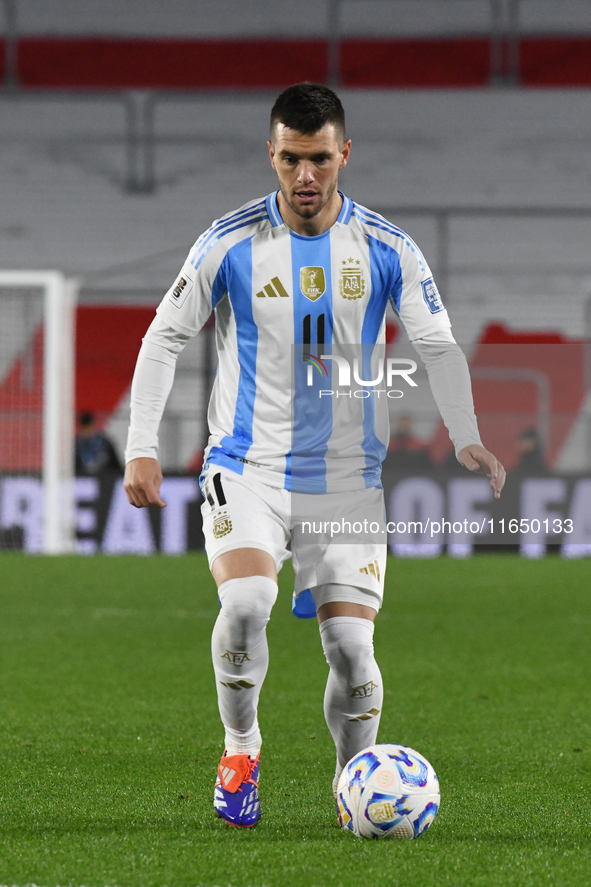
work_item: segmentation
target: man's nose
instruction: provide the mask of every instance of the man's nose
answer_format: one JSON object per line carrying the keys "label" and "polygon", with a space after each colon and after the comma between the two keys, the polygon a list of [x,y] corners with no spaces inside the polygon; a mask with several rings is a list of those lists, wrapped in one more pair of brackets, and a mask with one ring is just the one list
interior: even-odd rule
{"label": "man's nose", "polygon": [[313,164],[303,161],[305,162],[301,162],[298,177],[298,181],[302,183],[311,183],[314,179],[314,171]]}

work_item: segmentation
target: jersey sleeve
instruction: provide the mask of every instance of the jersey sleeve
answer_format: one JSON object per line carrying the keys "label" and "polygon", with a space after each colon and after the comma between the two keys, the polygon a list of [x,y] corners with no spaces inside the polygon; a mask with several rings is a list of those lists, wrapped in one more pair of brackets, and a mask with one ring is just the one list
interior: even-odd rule
{"label": "jersey sleeve", "polygon": [[399,249],[399,273],[391,297],[391,302],[405,329],[410,341],[439,334],[446,336],[451,328],[450,319],[441,299],[431,270],[417,246],[408,238]]}
{"label": "jersey sleeve", "polygon": [[191,251],[178,276],[163,298],[157,310],[158,316],[171,327],[191,336],[196,335],[204,325],[218,302],[227,292],[223,262],[227,250],[219,241],[203,256],[198,249],[199,241]]}
{"label": "jersey sleeve", "polygon": [[435,336],[413,341],[413,345],[426,367],[432,393],[457,454],[466,446],[474,444],[482,444],[475,415],[468,363],[461,349],[454,341],[450,332],[446,342],[440,332]]}

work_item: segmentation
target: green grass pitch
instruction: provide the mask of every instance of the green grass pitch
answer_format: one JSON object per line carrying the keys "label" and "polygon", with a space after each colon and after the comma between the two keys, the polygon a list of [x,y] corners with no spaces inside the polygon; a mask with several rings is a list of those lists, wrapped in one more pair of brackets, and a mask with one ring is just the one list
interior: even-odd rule
{"label": "green grass pitch", "polygon": [[259,711],[264,740],[261,779],[263,818],[255,830],[232,830],[213,817],[212,782],[222,749],[208,639],[219,607],[203,555],[175,558],[41,558],[7,554],[0,557],[0,885],[156,887],[350,887],[367,884],[377,887],[510,887],[514,885],[571,887],[591,884],[591,572],[588,562],[527,561],[511,556],[477,556],[468,561],[389,561],[385,607],[376,624],[376,647],[387,694],[379,739],[411,745],[429,757],[440,777],[443,803],[433,827],[417,842],[363,841],[338,829],[331,794],[334,754],[321,710],[326,669],[314,620],[300,622],[290,615],[291,574],[285,569],[269,632],[271,664]]}

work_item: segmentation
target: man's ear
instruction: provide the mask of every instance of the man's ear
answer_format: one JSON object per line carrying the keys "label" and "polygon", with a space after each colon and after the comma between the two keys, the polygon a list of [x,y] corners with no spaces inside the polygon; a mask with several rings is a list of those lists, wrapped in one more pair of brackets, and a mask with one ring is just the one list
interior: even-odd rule
{"label": "man's ear", "polygon": [[344,140],[343,146],[341,150],[341,161],[339,165],[339,170],[345,168],[348,162],[350,154],[351,148],[351,139]]}
{"label": "man's ear", "polygon": [[271,140],[269,139],[267,143],[271,165],[274,170],[276,170],[275,161],[275,153],[273,144]]}

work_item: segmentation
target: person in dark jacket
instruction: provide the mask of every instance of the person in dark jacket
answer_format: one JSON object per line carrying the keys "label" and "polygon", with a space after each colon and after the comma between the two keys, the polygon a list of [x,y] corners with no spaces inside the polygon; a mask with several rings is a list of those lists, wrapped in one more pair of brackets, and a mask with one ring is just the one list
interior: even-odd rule
{"label": "person in dark jacket", "polygon": [[542,444],[539,432],[534,428],[528,428],[520,434],[518,441],[519,460],[513,471],[528,475],[543,475],[547,473]]}
{"label": "person in dark jacket", "polygon": [[123,475],[123,467],[112,442],[96,424],[95,416],[89,412],[84,412],[79,419],[79,431],[76,437],[75,448],[75,475],[97,475],[105,471],[116,472]]}

